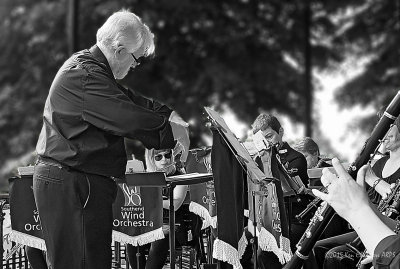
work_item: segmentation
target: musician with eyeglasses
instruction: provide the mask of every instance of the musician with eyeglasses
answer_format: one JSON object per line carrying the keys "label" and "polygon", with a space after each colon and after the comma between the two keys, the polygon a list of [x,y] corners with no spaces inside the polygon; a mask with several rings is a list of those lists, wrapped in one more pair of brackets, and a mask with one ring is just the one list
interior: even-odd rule
{"label": "musician with eyeglasses", "polygon": [[174,111],[165,105],[145,97],[133,90],[126,88],[119,83],[131,70],[138,67],[141,58],[147,58],[155,53],[154,35],[146,24],[135,14],[125,9],[111,15],[97,31],[96,43],[93,47],[77,52],[67,59],[54,78],[45,104],[43,116],[43,126],[39,136],[36,148],[39,158],[35,167],[33,187],[35,199],[42,225],[48,260],[52,269],[107,269],[111,268],[112,207],[117,191],[117,183],[112,179],[124,177],[127,160],[124,143],[124,137],[139,140],[148,148],[176,149],[175,154],[181,153],[182,162],[186,160],[189,146],[188,124]]}
{"label": "musician with eyeglasses", "polygon": [[[390,193],[400,177],[400,120],[398,117],[387,133],[383,142],[383,146],[389,153],[389,155],[385,155],[375,162],[371,169],[365,174],[365,182],[367,186],[368,196],[372,204],[376,208],[381,201],[381,199],[385,199]],[[360,256],[358,252],[351,243],[357,236],[355,232],[351,232],[346,234],[318,241],[314,249],[315,254],[319,268],[329,269],[336,268],[354,268],[360,260]],[[397,224],[388,218],[384,218],[387,224],[393,229]]]}
{"label": "musician with eyeglasses", "polygon": [[[164,188],[163,191],[163,226],[164,238],[153,242],[144,246],[139,246],[140,258],[140,269],[162,269],[167,259],[169,252],[169,236],[170,230],[169,225],[169,208],[170,204],[168,188]],[[188,203],[184,204],[185,201],[188,202],[188,185],[179,185],[174,188],[173,195],[174,199],[175,221],[177,224],[175,231],[177,246],[187,243],[189,233],[192,236],[198,236],[201,228],[201,221],[199,217],[193,213],[189,211]],[[172,150],[168,149],[154,150],[156,149],[145,149],[146,172],[164,172],[168,176],[178,175],[186,173],[177,167],[174,159]],[[137,269],[137,247],[128,244],[127,247],[129,261],[132,268]],[[189,230],[185,223],[191,222],[192,229]],[[148,258],[144,257],[148,251]]]}

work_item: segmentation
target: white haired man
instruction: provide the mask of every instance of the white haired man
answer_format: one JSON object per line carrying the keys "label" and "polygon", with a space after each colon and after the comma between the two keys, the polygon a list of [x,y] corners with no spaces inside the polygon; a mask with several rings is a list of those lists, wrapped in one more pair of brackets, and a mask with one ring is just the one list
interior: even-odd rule
{"label": "white haired man", "polygon": [[150,56],[155,50],[154,35],[136,14],[123,10],[111,15],[98,31],[96,45],[91,48],[75,53],[62,66],[53,80],[44,108],[43,125],[37,144],[38,161],[35,167],[33,189],[46,243],[49,265],[53,269],[73,268],[78,269],[110,269],[111,263],[112,204],[116,196],[117,186],[113,179],[124,176],[127,158],[124,145],[124,137],[140,140],[148,148],[175,148],[177,153],[182,152],[182,160],[186,158],[189,141],[186,123],[176,113],[166,106],[142,96],[132,90],[123,87],[116,81],[125,77],[130,70],[138,66],[141,58]]}

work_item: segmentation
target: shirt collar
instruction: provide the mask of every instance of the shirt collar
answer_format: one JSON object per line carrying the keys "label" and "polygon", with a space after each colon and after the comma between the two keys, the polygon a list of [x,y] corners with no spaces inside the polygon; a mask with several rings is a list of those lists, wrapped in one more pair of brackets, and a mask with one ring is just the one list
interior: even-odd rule
{"label": "shirt collar", "polygon": [[283,142],[281,147],[280,148],[278,152],[280,153],[278,154],[283,154],[287,153],[288,149],[288,144],[285,142]]}
{"label": "shirt collar", "polygon": [[97,45],[93,45],[89,50],[93,57],[97,59],[97,60],[105,65],[107,70],[110,74],[113,79],[114,77],[114,76],[110,66],[107,60],[107,59],[103,53]]}

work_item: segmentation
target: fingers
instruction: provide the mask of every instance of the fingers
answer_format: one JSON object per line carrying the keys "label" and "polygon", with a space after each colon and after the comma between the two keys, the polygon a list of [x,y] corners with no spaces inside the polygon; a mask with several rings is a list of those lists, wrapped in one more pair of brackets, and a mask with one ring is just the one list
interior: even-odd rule
{"label": "fingers", "polygon": [[180,159],[181,162],[184,163],[186,162],[188,155],[188,151],[185,150],[183,151],[182,152]]}
{"label": "fingers", "polygon": [[373,261],[373,257],[370,255],[369,254],[366,258],[361,261],[361,264],[367,264],[372,262]]}
{"label": "fingers", "polygon": [[340,162],[337,158],[333,158],[332,160],[332,164],[335,169],[336,172],[339,178],[344,179],[349,177],[349,175]]}
{"label": "fingers", "polygon": [[322,171],[321,181],[324,187],[326,187],[330,185],[333,181],[337,179],[336,175],[331,172],[328,168],[324,168]]}
{"label": "fingers", "polygon": [[316,189],[312,189],[313,194],[317,197],[323,200],[323,201],[327,201],[328,199],[328,194],[326,194]]}

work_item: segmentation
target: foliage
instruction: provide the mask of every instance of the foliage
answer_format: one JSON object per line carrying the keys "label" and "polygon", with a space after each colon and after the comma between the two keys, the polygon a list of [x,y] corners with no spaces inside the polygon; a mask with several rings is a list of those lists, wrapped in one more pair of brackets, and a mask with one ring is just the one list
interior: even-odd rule
{"label": "foliage", "polygon": [[[311,25],[312,62],[314,68],[321,70],[332,70],[344,60],[348,49],[363,55],[377,53],[373,75],[369,74],[351,87],[354,91],[349,96],[343,91],[339,98],[346,100],[360,94],[358,89],[365,88],[361,81],[368,80],[371,91],[379,86],[391,87],[399,81],[387,71],[395,68],[390,50],[399,52],[393,20],[393,1],[367,1],[369,6],[357,14],[353,26],[343,29],[346,24],[352,23],[352,17],[337,19],[337,14],[343,14],[350,8],[361,6],[365,3],[359,0],[345,1],[302,0],[292,1],[273,0],[265,1],[235,0],[208,1],[146,0],[87,0],[79,2],[79,49],[88,48],[95,43],[95,34],[97,29],[111,13],[125,7],[140,15],[156,35],[156,57],[139,68],[125,78],[122,83],[148,96],[162,101],[174,107],[183,117],[193,123],[192,146],[198,146],[200,133],[204,131],[203,106],[212,106],[220,111],[224,105],[229,106],[242,121],[250,123],[260,111],[279,111],[300,122],[304,121],[305,105],[304,57],[305,37],[305,8],[309,5],[312,14]],[[0,23],[0,50],[0,145],[3,153],[0,157],[2,164],[7,159],[21,155],[33,149],[41,126],[41,113],[50,84],[57,70],[67,58],[66,31],[67,0],[43,0],[39,1],[19,0],[2,0],[0,14],[3,19]],[[371,42],[368,47],[363,40],[369,33],[371,41],[386,37],[385,42]],[[369,26],[367,33],[362,32],[356,24]],[[365,102],[373,95],[365,95]]]}
{"label": "foliage", "polygon": [[355,14],[348,16],[343,16],[339,23],[341,30],[339,37],[348,41],[340,47],[347,52],[347,54],[356,60],[362,58],[366,59],[364,70],[341,88],[336,97],[343,105],[348,107],[357,104],[365,106],[372,105],[378,110],[383,106],[387,105],[399,89],[400,81],[400,48],[398,44],[400,43],[400,0],[387,1],[383,0],[368,0],[361,6],[357,8]]}

